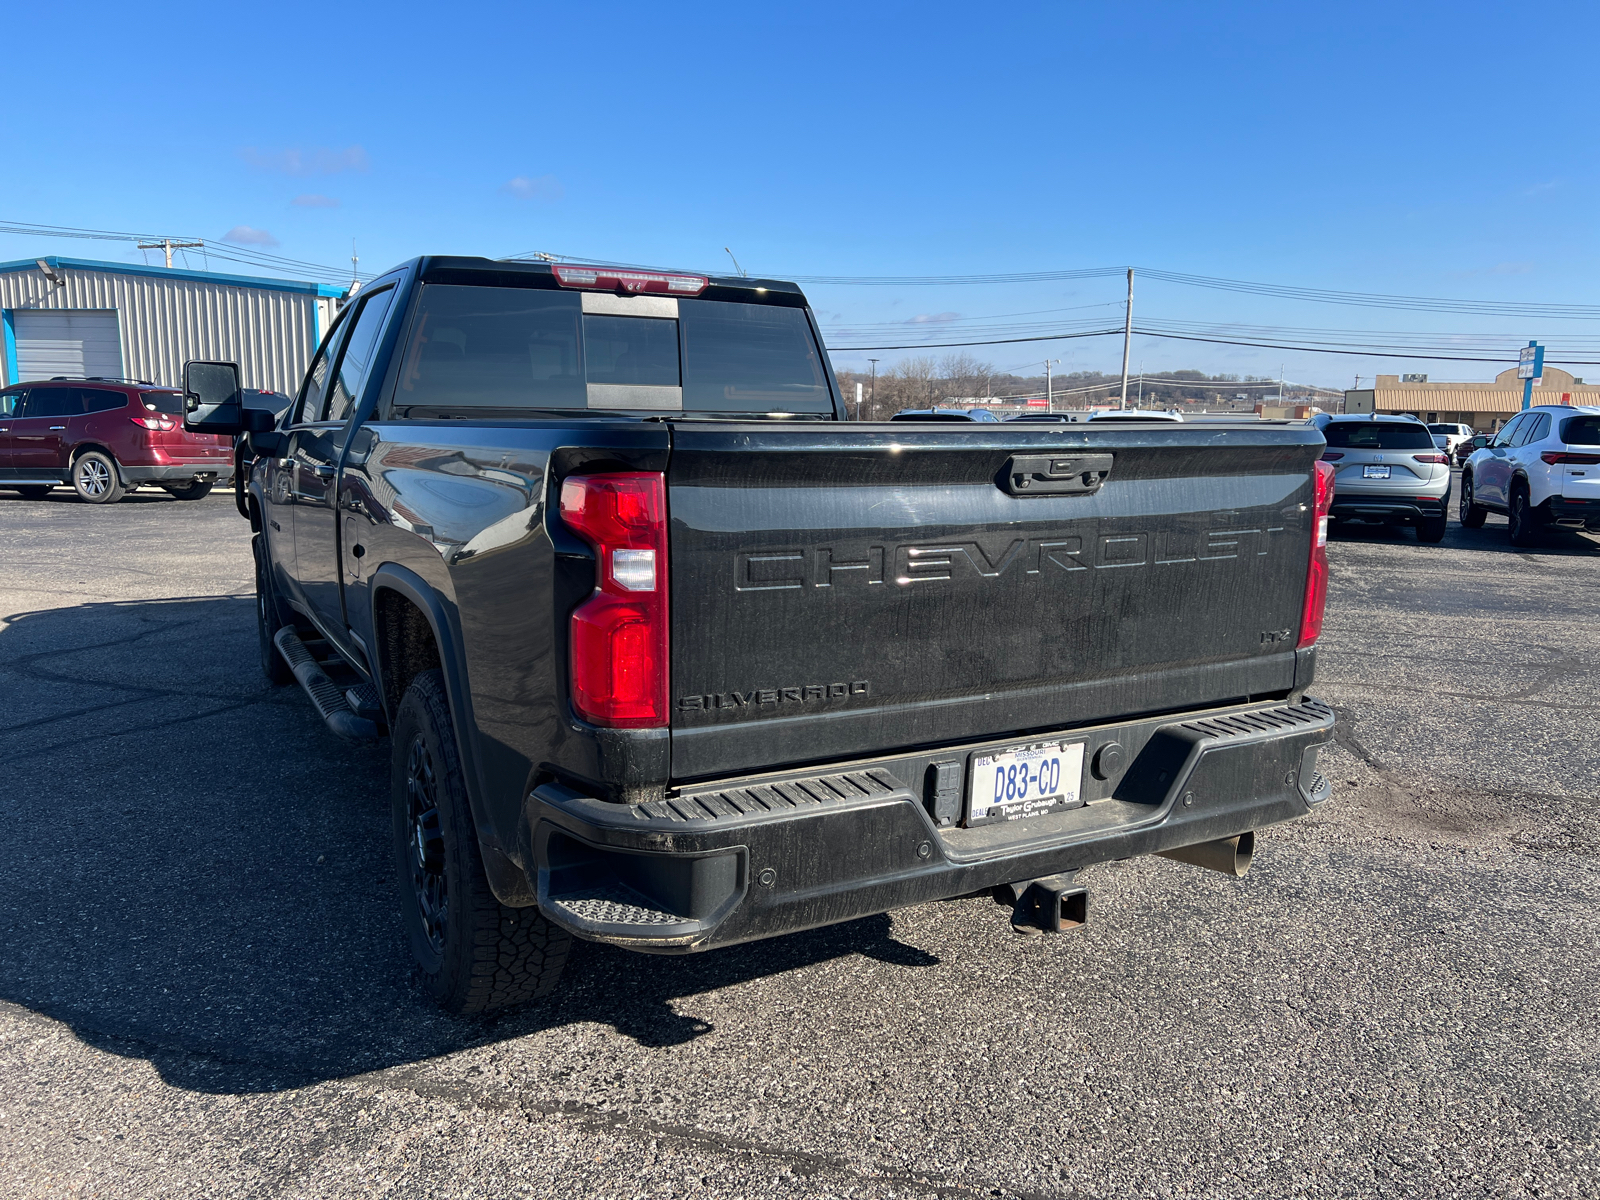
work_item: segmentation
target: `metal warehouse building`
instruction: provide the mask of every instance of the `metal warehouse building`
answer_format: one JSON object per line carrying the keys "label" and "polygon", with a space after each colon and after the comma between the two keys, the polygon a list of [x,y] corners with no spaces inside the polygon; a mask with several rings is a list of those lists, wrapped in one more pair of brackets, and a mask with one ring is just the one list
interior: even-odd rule
{"label": "metal warehouse building", "polygon": [[4,337],[4,384],[62,376],[122,377],[178,387],[186,359],[213,359],[239,362],[244,386],[293,395],[310,358],[338,310],[345,289],[314,283],[52,257],[0,264],[0,316]]}

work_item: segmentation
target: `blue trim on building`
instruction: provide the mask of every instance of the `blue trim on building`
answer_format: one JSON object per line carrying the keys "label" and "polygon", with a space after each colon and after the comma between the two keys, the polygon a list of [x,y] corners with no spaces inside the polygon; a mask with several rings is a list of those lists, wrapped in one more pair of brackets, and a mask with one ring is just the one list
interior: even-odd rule
{"label": "blue trim on building", "polygon": [[0,325],[3,325],[4,347],[6,374],[6,387],[19,382],[18,375],[19,370],[14,325],[14,309],[0,310]]}
{"label": "blue trim on building", "polygon": [[291,292],[336,298],[344,295],[346,289],[336,286],[309,282],[244,276],[173,268],[153,267],[51,256],[42,258],[0,263],[0,272],[38,269],[38,262],[42,261],[54,268],[76,269],[157,278],[176,278],[219,285]]}

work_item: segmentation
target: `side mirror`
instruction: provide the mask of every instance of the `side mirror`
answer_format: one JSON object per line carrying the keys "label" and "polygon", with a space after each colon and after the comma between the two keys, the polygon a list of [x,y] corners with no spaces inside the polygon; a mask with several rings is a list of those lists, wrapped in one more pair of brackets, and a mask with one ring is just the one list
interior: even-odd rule
{"label": "side mirror", "polygon": [[238,364],[230,362],[189,361],[184,365],[183,386],[185,405],[185,429],[191,432],[233,436],[244,430],[242,401]]}

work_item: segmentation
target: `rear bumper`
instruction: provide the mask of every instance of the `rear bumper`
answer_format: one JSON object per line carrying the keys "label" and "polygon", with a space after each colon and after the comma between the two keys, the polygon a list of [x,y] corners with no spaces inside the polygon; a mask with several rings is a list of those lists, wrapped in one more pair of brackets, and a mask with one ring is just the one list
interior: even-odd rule
{"label": "rear bumper", "polygon": [[[611,804],[552,783],[526,798],[523,851],[543,914],[579,936],[642,951],[679,953],[765,938],[1091,865],[1227,837],[1306,814],[1332,791],[1316,769],[1316,750],[1331,738],[1334,714],[1310,699],[1302,704],[1260,704],[998,741],[820,769],[721,782],[641,805]],[[1018,743],[1056,739],[1085,741],[1084,807],[1018,822],[962,828],[957,805],[970,754]],[[1112,742],[1122,747],[1126,768],[1101,781],[1092,768]]]}
{"label": "rear bumper", "polygon": [[1361,521],[1412,522],[1426,518],[1438,518],[1447,515],[1449,502],[1449,489],[1436,498],[1423,498],[1413,495],[1400,495],[1341,493],[1336,489],[1329,515],[1335,518]]}
{"label": "rear bumper", "polygon": [[1545,503],[1551,520],[1567,524],[1582,523],[1592,528],[1600,524],[1600,500],[1588,500],[1554,496]]}
{"label": "rear bumper", "polygon": [[126,483],[185,483],[206,479],[225,485],[232,481],[234,471],[231,459],[220,459],[158,465],[119,465],[121,473]]}

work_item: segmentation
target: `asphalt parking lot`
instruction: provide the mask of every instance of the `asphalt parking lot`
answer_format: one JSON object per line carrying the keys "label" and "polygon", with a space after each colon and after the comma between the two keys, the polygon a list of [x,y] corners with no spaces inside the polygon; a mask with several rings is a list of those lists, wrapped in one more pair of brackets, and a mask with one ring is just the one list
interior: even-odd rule
{"label": "asphalt parking lot", "polygon": [[662,960],[581,944],[559,995],[496,1021],[452,1022],[412,985],[389,861],[385,749],[351,750],[325,732],[298,688],[271,689],[256,669],[248,531],[225,493],[189,504],[141,491],[113,508],[88,507],[61,490],[39,503],[0,493],[0,747],[5,879],[0,911],[0,1195],[134,1197],[632,1197],[1593,1196],[1600,1193],[1600,734],[1600,622],[1595,621],[1600,539],[1562,532],[1534,551],[1510,548],[1502,519],[1422,547],[1408,531],[1336,531],[1318,694],[1341,712],[1338,746],[1322,759],[1336,798],[1315,816],[1262,834],[1254,869],[1240,882],[1158,858],[1090,870],[1091,924],[1073,936],[1018,938],[990,899],[956,900],[710,956]]}

